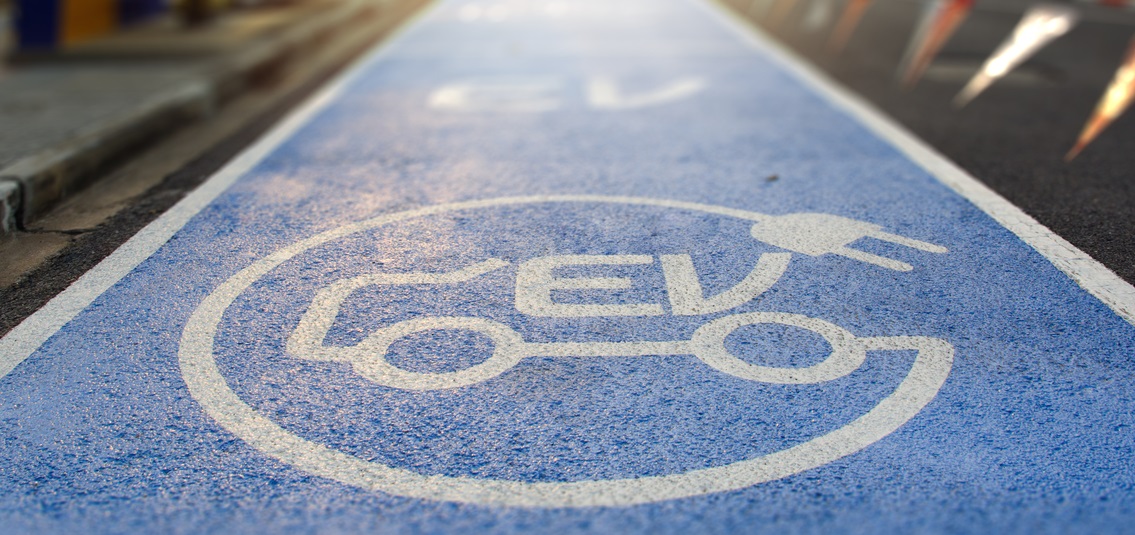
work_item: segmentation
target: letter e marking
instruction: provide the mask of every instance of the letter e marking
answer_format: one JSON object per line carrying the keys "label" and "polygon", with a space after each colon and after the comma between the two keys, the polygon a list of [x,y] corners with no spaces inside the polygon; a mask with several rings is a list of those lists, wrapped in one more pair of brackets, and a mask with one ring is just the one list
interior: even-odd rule
{"label": "letter e marking", "polygon": [[653,257],[646,255],[560,255],[534,258],[519,265],[516,282],[516,309],[522,313],[534,316],[567,317],[618,316],[647,316],[664,314],[663,306],[656,304],[570,304],[553,302],[551,296],[552,290],[573,290],[596,289],[617,290],[631,288],[631,279],[620,277],[584,277],[560,278],[553,275],[553,270],[564,266],[587,265],[627,265],[652,264]]}

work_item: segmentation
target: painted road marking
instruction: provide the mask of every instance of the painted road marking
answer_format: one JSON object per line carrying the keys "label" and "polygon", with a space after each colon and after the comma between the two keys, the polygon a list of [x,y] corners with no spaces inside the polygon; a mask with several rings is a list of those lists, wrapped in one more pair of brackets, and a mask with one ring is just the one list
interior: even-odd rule
{"label": "painted road marking", "polygon": [[[702,3],[652,2],[549,4],[446,2],[356,68],[1,341],[0,428],[5,454],[0,513],[13,530],[87,531],[125,531],[310,529],[437,531],[736,531],[758,525],[795,531],[1017,530],[1039,516],[1047,529],[1117,529],[1135,516],[1127,460],[1132,452],[1132,288],[863,105]],[[556,80],[527,93],[470,91],[441,99],[507,107],[544,99],[556,105],[513,113],[430,106],[439,89],[472,80]],[[696,92],[662,102],[649,95],[683,92],[683,80],[703,80]]]}
{"label": "painted road marking", "polygon": [[594,108],[609,109],[634,109],[655,106],[689,98],[706,88],[706,81],[698,77],[682,77],[668,84],[648,92],[633,94],[623,91],[615,80],[609,77],[593,77],[590,81],[588,87],[588,96],[589,102]]}
{"label": "painted road marking", "polygon": [[1043,225],[966,172],[901,126],[876,110],[861,98],[835,84],[776,42],[749,31],[727,13],[714,11],[710,14],[717,17],[736,34],[770,56],[780,65],[826,97],[830,102],[856,119],[878,136],[886,140],[939,181],[973,204],[1042,255],[1060,270],[1129,323],[1135,325],[1135,288],[1106,267]]}
{"label": "painted road marking", "polygon": [[[431,92],[428,103],[431,108],[459,112],[535,113],[558,110],[562,105],[565,84],[560,78],[551,76],[533,77],[503,77],[470,79],[445,85]],[[623,110],[653,107],[689,98],[702,91],[707,85],[705,79],[689,76],[680,78],[652,90],[635,93],[625,92],[616,80],[610,77],[594,76],[586,83],[588,105],[594,109]]]}
{"label": "painted road marking", "polygon": [[[846,329],[818,318],[774,312],[732,313],[701,323],[687,340],[649,341],[531,342],[509,325],[479,316],[418,316],[377,329],[353,346],[325,345],[326,338],[342,315],[344,302],[366,287],[458,285],[509,267],[509,261],[493,258],[447,272],[371,273],[335,281],[317,292],[285,344],[288,356],[310,361],[349,363],[354,373],[379,386],[414,392],[461,389],[486,383],[517,367],[523,360],[539,357],[594,358],[661,357],[690,354],[713,370],[742,380],[775,385],[814,385],[839,380],[861,368],[869,351],[915,350],[917,355],[901,382],[863,415],[830,432],[786,448],[725,465],[658,476],[529,483],[489,477],[453,477],[424,474],[345,454],[292,433],[249,405],[230,388],[218,365],[214,341],[227,310],[255,283],[296,256],[362,232],[427,216],[503,206],[569,204],[577,212],[581,203],[652,206],[731,215],[753,225],[752,237],[769,238],[779,246],[814,256],[830,252],[898,271],[906,270],[872,255],[847,254],[846,244],[871,234],[928,252],[945,253],[939,246],[878,231],[879,227],[819,214],[774,217],[721,207],[654,199],[593,196],[566,196],[496,199],[436,206],[389,215],[335,229],[280,250],[237,273],[207,297],[188,320],[180,345],[181,372],[192,394],[221,425],[266,454],[310,472],[365,489],[410,497],[491,505],[554,507],[624,506],[733,490],[796,474],[856,452],[896,430],[932,400],[949,375],[954,349],[947,341],[931,337],[905,336],[858,338]],[[553,301],[552,290],[630,289],[629,278],[556,277],[554,269],[575,266],[619,266],[651,264],[655,260],[647,255],[542,255],[522,262],[515,275],[515,309],[525,315],[557,318],[648,316],[664,314],[661,304],[562,304]],[[705,300],[687,255],[670,255],[665,285],[674,314],[688,316],[712,314],[745,305],[776,283],[787,268],[789,253],[764,253],[753,272],[740,283],[722,293],[726,300]],[[479,363],[457,371],[423,372],[409,370],[387,360],[397,341],[430,331],[461,331],[481,333],[492,341],[491,356]],[[806,366],[771,366],[749,363],[733,354],[725,341],[742,327],[764,324],[784,326],[815,333],[831,350],[816,363]],[[766,224],[773,230],[757,232]]]}
{"label": "painted road marking", "polygon": [[561,104],[557,94],[561,91],[562,81],[555,77],[507,77],[487,80],[468,80],[445,85],[432,92],[429,98],[429,106],[440,110],[470,112],[494,112],[531,113],[551,111],[559,108]]}

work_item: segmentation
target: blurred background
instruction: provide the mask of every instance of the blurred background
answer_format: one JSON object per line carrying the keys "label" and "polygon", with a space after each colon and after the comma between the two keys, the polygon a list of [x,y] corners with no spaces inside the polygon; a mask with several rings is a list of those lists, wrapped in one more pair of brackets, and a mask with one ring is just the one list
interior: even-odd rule
{"label": "blurred background", "polygon": [[343,68],[428,3],[423,0],[0,0],[0,304],[0,331],[7,331],[171,206],[256,139]]}
{"label": "blurred background", "polygon": [[[889,115],[1001,195],[1130,282],[1135,282],[1135,116],[1127,109],[1135,88],[1135,5],[1129,0],[1038,2],[1026,0],[961,0],[939,1],[897,0],[726,0],[735,12]],[[966,100],[962,90],[987,71],[998,75],[985,90]]]}

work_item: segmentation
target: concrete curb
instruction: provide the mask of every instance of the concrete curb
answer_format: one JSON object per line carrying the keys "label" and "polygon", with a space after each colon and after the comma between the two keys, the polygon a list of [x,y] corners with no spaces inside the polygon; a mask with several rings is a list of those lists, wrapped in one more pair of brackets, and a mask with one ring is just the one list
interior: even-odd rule
{"label": "concrete curb", "polygon": [[0,235],[8,234],[14,231],[16,227],[16,212],[18,208],[21,197],[19,183],[14,181],[0,181]]}
{"label": "concrete curb", "polygon": [[305,51],[351,26],[361,23],[382,12],[391,11],[400,16],[410,4],[417,6],[422,2],[390,0],[380,2],[355,0],[253,44],[241,53],[205,65],[197,82],[178,86],[139,103],[131,110],[90,125],[64,142],[19,160],[0,170],[0,237],[22,228],[74,193],[96,181],[101,170],[136,147],[172,133],[182,126],[209,116],[215,108],[252,87],[260,80],[286,68],[289,63],[304,56]]}
{"label": "concrete curb", "polygon": [[19,160],[0,171],[0,181],[17,182],[20,186],[20,195],[13,210],[15,225],[2,231],[10,232],[15,228],[21,228],[71,194],[89,184],[102,166],[132,148],[146,141],[170,132],[180,124],[199,119],[208,114],[212,104],[211,90],[203,83],[197,83],[153,96],[127,112],[89,126],[76,133],[72,138],[55,146]]}

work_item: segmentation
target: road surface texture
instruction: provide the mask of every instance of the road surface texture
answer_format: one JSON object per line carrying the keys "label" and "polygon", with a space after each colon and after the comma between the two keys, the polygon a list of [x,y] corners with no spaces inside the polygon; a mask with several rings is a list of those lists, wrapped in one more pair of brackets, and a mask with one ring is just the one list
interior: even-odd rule
{"label": "road surface texture", "polygon": [[[845,86],[860,95],[1037,220],[1101,262],[1129,282],[1135,281],[1135,183],[1130,179],[1135,165],[1135,112],[1122,116],[1070,164],[1063,160],[1119,66],[1135,33],[1135,11],[1072,3],[1081,13],[1081,21],[960,111],[950,102],[998,45],[1009,36],[1029,3],[1009,0],[977,2],[916,87],[905,90],[898,81],[899,64],[923,12],[923,4],[902,0],[873,1],[842,54],[831,54],[826,46],[841,5],[820,0],[800,0],[782,21],[769,28],[769,13],[752,8],[748,15],[764,25],[766,30]],[[734,1],[743,11],[756,2]]]}
{"label": "road surface texture", "polygon": [[695,0],[482,3],[442,1],[298,110],[0,341],[0,518],[7,530],[29,532],[641,532],[646,533],[1121,532],[1135,519],[1134,420],[1135,289],[880,115],[711,4]]}

